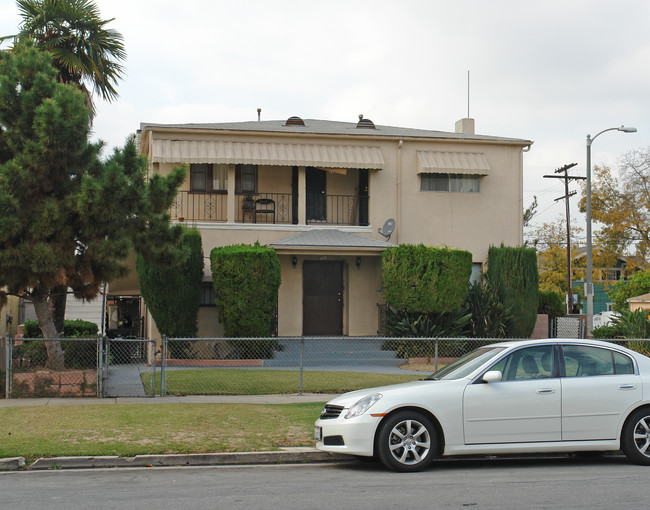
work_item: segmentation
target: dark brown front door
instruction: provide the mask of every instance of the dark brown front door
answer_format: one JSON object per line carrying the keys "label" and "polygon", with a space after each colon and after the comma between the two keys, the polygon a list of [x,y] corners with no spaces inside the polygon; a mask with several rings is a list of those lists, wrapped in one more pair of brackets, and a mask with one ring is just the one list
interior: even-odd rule
{"label": "dark brown front door", "polygon": [[305,261],[303,265],[303,335],[342,335],[343,309],[343,267],[342,262],[330,261]]}

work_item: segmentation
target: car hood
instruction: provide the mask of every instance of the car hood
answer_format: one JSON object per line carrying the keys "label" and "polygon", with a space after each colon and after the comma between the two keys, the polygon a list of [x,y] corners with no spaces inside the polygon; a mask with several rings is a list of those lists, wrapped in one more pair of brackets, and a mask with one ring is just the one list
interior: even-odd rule
{"label": "car hood", "polygon": [[456,381],[454,380],[420,380],[411,382],[385,386],[352,391],[341,395],[329,401],[327,404],[341,406],[348,408],[353,405],[359,400],[368,395],[379,393],[385,397],[389,397],[393,395],[401,395],[414,394],[418,393],[425,388],[429,390],[447,385]]}

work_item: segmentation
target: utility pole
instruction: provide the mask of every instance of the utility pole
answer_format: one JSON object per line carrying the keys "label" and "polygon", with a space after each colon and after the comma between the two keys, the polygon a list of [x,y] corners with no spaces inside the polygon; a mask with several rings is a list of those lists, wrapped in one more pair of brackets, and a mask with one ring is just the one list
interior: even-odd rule
{"label": "utility pole", "polygon": [[567,297],[566,302],[567,310],[567,314],[571,314],[572,308],[572,270],[571,249],[570,226],[570,208],[569,201],[570,197],[576,195],[575,191],[569,193],[569,180],[583,180],[587,177],[573,176],[568,176],[568,170],[574,167],[578,164],[576,163],[564,165],[564,166],[555,170],[555,174],[564,174],[562,175],[545,175],[544,178],[556,178],[564,180],[565,190],[565,195],[554,200],[557,201],[565,199],[566,214],[567,238]]}

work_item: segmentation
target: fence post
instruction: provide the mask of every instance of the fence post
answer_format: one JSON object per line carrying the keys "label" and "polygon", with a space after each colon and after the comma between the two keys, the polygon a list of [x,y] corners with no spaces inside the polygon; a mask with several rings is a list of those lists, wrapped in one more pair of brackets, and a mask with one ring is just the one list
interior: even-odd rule
{"label": "fence post", "polygon": [[[147,347],[147,352],[150,348],[153,353],[153,361],[152,365],[153,369],[153,375],[152,380],[153,378],[152,389],[152,398],[155,398],[156,384],[156,342],[155,338],[149,342],[151,342]],[[152,358],[148,355],[149,359]]]}
{"label": "fence post", "polygon": [[162,336],[161,357],[161,389],[160,394],[162,397],[166,396],[166,369],[165,371],[166,366],[167,348],[167,336],[163,334]]}
{"label": "fence post", "polygon": [[97,356],[97,374],[98,382],[97,380],[98,396],[99,398],[103,398],[103,377],[104,373],[103,356],[103,352],[104,344],[103,336],[97,338],[97,347],[98,351]]}
{"label": "fence post", "polygon": [[435,347],[435,356],[434,371],[437,371],[438,369],[439,355],[439,341],[440,340],[436,339],[434,349]]}
{"label": "fence post", "polygon": [[6,369],[5,374],[5,398],[8,399],[10,398],[11,390],[10,386],[11,380],[12,352],[10,333],[8,332],[6,333],[5,352],[5,365]]}
{"label": "fence post", "polygon": [[303,376],[304,354],[304,349],[305,341],[304,337],[301,337],[300,342],[300,367],[299,390],[299,395],[302,395],[303,391]]}

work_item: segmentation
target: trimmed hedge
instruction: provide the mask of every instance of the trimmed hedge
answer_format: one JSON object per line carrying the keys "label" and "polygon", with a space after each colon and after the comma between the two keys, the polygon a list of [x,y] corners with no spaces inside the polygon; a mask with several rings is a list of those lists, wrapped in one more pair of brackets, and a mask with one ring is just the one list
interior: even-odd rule
{"label": "trimmed hedge", "polygon": [[511,308],[512,316],[505,336],[512,338],[529,338],[533,331],[535,325],[539,301],[537,258],[535,249],[523,247],[506,247],[502,245],[500,247],[490,246],[488,253],[488,267],[486,275],[490,282],[498,288],[501,301]]}
{"label": "trimmed hedge", "polygon": [[[160,333],[171,337],[192,338],[196,336],[198,327],[198,312],[200,304],[200,292],[204,263],[201,235],[198,230],[184,229],[179,239],[179,255],[177,260],[164,266],[146,258],[140,254],[136,254],[136,269],[141,293]],[[170,341],[169,346],[171,358],[184,357],[189,346],[184,341]]]}
{"label": "trimmed hedge", "polygon": [[395,309],[415,313],[455,313],[463,304],[467,296],[468,284],[472,269],[472,256],[470,252],[445,248],[435,248],[422,245],[402,244],[396,247],[390,247],[382,255],[384,294],[387,305]]}
{"label": "trimmed hedge", "polygon": [[540,290],[539,295],[538,314],[547,314],[550,319],[566,315],[566,304],[562,295],[555,292],[541,292]]}
{"label": "trimmed hedge", "polygon": [[[69,338],[97,337],[98,333],[98,328],[97,324],[79,319],[73,320],[65,320],[63,336]],[[26,320],[23,325],[23,336],[27,338],[42,338],[42,332],[37,320]]]}
{"label": "trimmed hedge", "polygon": [[210,256],[213,279],[216,296],[216,304],[220,322],[224,324],[224,333],[226,337],[270,337],[274,332],[274,320],[278,297],[278,291],[281,281],[280,266],[277,254],[274,249],[257,244],[253,245],[236,245],[214,248]]}
{"label": "trimmed hedge", "polygon": [[[97,346],[95,341],[70,341],[62,340],[61,345],[64,352],[65,368],[94,368],[97,364]],[[19,347],[19,355],[25,359],[29,359],[32,366],[45,366],[48,360],[45,341],[25,341]],[[63,336],[69,338],[85,338],[98,336],[98,328],[97,324],[79,319],[74,320],[65,320]],[[37,320],[26,320],[23,325],[23,334],[25,338],[42,338],[42,332]]]}

